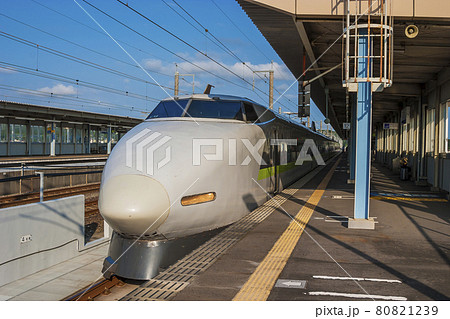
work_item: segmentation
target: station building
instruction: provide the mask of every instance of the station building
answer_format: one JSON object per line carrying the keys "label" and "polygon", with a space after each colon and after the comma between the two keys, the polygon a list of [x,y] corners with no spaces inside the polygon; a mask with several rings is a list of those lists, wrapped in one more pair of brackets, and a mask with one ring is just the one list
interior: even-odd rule
{"label": "station building", "polygon": [[140,123],[142,119],[81,111],[52,107],[4,101],[0,101],[0,156],[64,155],[81,154],[108,154],[120,138],[131,128]]}
{"label": "station building", "polygon": [[[366,200],[364,204],[368,208],[368,188],[370,176],[370,160],[375,159],[399,173],[401,167],[408,167],[409,178],[419,184],[430,185],[436,190],[450,192],[450,142],[449,138],[450,90],[450,2],[437,0],[314,0],[236,0],[299,82],[299,95],[302,83],[312,80],[310,87],[311,98],[328,118],[338,134],[349,141],[350,161],[350,183],[355,182],[357,190],[364,188]],[[361,96],[361,83],[370,83],[372,90],[367,96]]]}

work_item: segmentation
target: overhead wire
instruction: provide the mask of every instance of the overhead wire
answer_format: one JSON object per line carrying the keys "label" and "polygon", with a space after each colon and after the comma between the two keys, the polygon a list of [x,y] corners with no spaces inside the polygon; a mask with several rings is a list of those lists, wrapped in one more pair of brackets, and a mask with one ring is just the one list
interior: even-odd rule
{"label": "overhead wire", "polygon": [[[105,37],[108,37],[105,33],[95,28],[84,23],[65,14],[55,9],[49,7],[35,0],[30,0],[33,2],[57,14],[76,23],[89,29]],[[131,44],[120,39],[117,39],[118,42],[123,44],[135,50],[165,61],[165,59],[155,55],[152,53],[137,47]]]}
{"label": "overhead wire", "polygon": [[[283,93],[283,95],[297,82],[301,79],[300,78],[304,77],[307,72],[315,65],[316,65],[319,60],[339,41],[339,39],[345,35],[345,29],[333,42],[329,45],[327,49],[322,52],[310,65],[309,67],[304,70],[302,74],[298,77],[296,79]],[[359,15],[352,24],[351,26],[355,25],[359,20],[362,16],[363,16],[370,10],[371,10],[374,4],[378,2],[374,1],[365,11]],[[267,110],[260,115],[260,117],[267,111]]]}
{"label": "overhead wire", "polygon": [[[34,0],[31,0],[34,2],[48,9],[73,21],[91,29],[101,34],[104,34],[97,30],[81,22],[53,9],[42,4]],[[230,81],[224,78],[210,72],[207,73],[209,73],[227,82],[241,87],[245,89],[250,89]],[[18,22],[28,26],[42,32],[46,33],[50,35],[48,32],[42,30],[32,26],[19,21],[13,18],[12,19]],[[180,58],[189,63],[194,65],[194,66],[199,68],[206,72],[208,71],[207,70],[199,66],[192,63],[186,59],[181,58],[183,57],[177,56]],[[52,35],[63,40],[70,43],[81,46],[73,42],[62,38],[55,35]],[[117,22],[127,27],[127,26],[122,23],[116,19],[111,16],[107,14],[106,15],[108,16]],[[264,100],[258,93],[254,91],[255,94],[262,100]],[[134,95],[126,93],[127,96],[137,97],[137,95]],[[71,83],[77,84],[80,84],[79,81],[75,82],[72,81],[74,80],[73,78]],[[153,85],[155,85],[153,83],[143,80],[144,81],[148,84]],[[103,54],[99,52],[91,49],[90,50],[96,53]],[[107,67],[102,66],[98,65],[101,69],[102,67],[108,69]],[[107,91],[110,92],[109,90],[113,89],[111,88],[107,88]],[[149,100],[148,96],[143,99],[148,100]],[[84,1],[88,4],[92,6],[91,4],[86,1]],[[34,46],[35,45],[37,46],[38,44],[33,44],[35,43],[31,44]],[[110,57],[110,58],[119,60],[113,57]],[[242,78],[240,76],[236,75],[238,78]],[[19,72],[23,71],[22,72],[25,70],[18,70]],[[1,15],[11,18],[3,14]],[[90,61],[86,61],[86,63],[90,63]],[[143,52],[142,50],[138,49],[139,51]],[[265,95],[267,95],[266,93],[262,91]],[[225,46],[222,42],[221,44],[224,46]],[[78,58],[76,57],[72,57],[76,59]],[[123,92],[119,93],[123,95]],[[51,48],[47,48],[48,49],[52,50]],[[114,93],[118,93],[119,92],[112,92]],[[100,10],[99,11],[106,14]],[[124,43],[128,45],[130,45],[126,43],[126,42]],[[42,49],[43,49],[46,47],[42,47]],[[215,38],[219,41],[221,41],[217,39],[218,38]],[[147,38],[147,40],[151,40]],[[126,62],[126,63],[130,65],[130,64]],[[112,71],[116,71],[118,70],[114,70]],[[280,103],[280,104],[284,106],[284,105]],[[230,51],[232,50],[227,49]],[[174,54],[173,52],[170,53]],[[246,83],[250,84],[249,82]],[[97,10],[99,9],[97,8],[96,8]],[[41,48],[41,47],[39,48],[40,50]],[[28,72],[30,71],[29,69]],[[168,74],[163,74],[166,75]]]}
{"label": "overhead wire", "polygon": [[[250,85],[252,85],[253,84],[249,82],[244,78],[240,76],[232,70],[211,57],[200,50],[193,45],[183,39],[165,28],[137,10],[120,0],[115,0],[135,13],[151,23],[156,26],[170,35],[183,43],[211,61],[243,81]],[[266,93],[258,88],[257,87],[258,90],[267,95],[267,93]],[[82,0],[86,3],[90,3],[86,0]]]}
{"label": "overhead wire", "polygon": [[[136,81],[141,82],[155,86],[159,86],[159,85],[144,79],[123,72],[88,60],[80,58],[70,54],[57,50],[51,48],[28,40],[13,35],[2,31],[0,31],[0,36],[2,36],[9,39],[31,47],[36,47],[40,50],[72,61],[106,72],[119,76],[120,76]],[[161,86],[167,89],[171,90],[174,88],[163,86]]]}
{"label": "overhead wire", "polygon": [[[220,44],[224,51],[235,58],[242,63],[245,64],[245,62],[243,61],[231,50],[219,39],[213,34],[202,24],[193,16],[179,4],[174,0],[172,0],[176,5],[192,19],[202,28],[206,31],[204,32],[210,35]],[[251,68],[250,69],[253,71]],[[163,1],[165,0],[161,0]]]}
{"label": "overhead wire", "polygon": [[226,82],[241,88],[248,89],[248,88],[242,85],[233,82],[204,68],[195,63],[190,61],[182,56],[176,53],[164,46],[149,38],[116,18],[109,14],[87,1],[85,0],[82,1],[99,12],[113,20],[126,28],[131,31],[137,34],[143,38],[175,56],[191,65],[205,72]]}
{"label": "overhead wire", "polygon": [[34,69],[29,67],[18,65],[6,62],[0,61],[0,66],[5,69],[39,77],[55,80],[76,85],[90,88],[110,93],[138,99],[146,101],[148,100],[155,101],[159,101],[159,100],[146,96],[128,91],[125,91],[103,85],[94,83],[65,76],[45,71],[39,70]]}
{"label": "overhead wire", "polygon": [[[124,92],[119,92],[119,90],[108,87],[102,86],[87,82],[73,79],[67,80],[67,77],[39,70],[34,71],[30,68],[24,69],[25,67],[17,65],[12,65],[16,68],[11,69],[19,72],[52,79],[62,80],[67,83],[70,83],[82,86],[86,86],[91,88],[98,89],[111,93],[119,94],[123,95]],[[97,64],[65,53],[51,48],[40,45],[4,32],[5,37],[18,42],[24,44],[34,47],[35,46],[40,50],[60,56],[71,60],[77,62],[101,69],[102,71],[108,70],[114,74],[119,71],[106,67]],[[101,55],[107,56],[99,52],[82,46],[78,44],[45,31],[10,17],[3,14],[2,15],[24,25],[60,39],[67,42],[81,47]],[[69,19],[81,24],[84,25],[84,24],[50,8],[36,1],[32,0],[34,2]],[[139,98],[139,95],[126,92],[125,96]],[[155,100],[150,98],[141,96],[140,99],[151,100]],[[153,83],[143,80],[148,84],[154,85]],[[36,72],[44,73],[45,74],[36,74]],[[117,60],[116,58],[108,56],[108,57]],[[227,81],[224,77],[221,79]],[[135,80],[137,78],[130,77]],[[85,26],[93,29],[86,25]]]}
{"label": "overhead wire", "polygon": [[[240,76],[230,69],[214,59],[197,48],[191,44],[181,38],[172,32],[168,30],[148,17],[132,7],[120,0],[115,0],[143,18],[175,38],[191,48],[205,57],[221,67],[235,76],[248,84],[254,86],[244,78]],[[256,87],[256,89],[265,95],[268,96],[266,92]],[[86,3],[92,6],[87,0],[82,0]],[[282,103],[277,101],[279,104],[284,106]],[[245,88],[248,89],[250,88]]]}
{"label": "overhead wire", "polygon": [[[171,6],[164,0],[161,0],[165,5],[173,11],[186,22],[190,25],[201,34],[204,35],[202,30],[201,30],[188,20],[182,15]],[[209,40],[214,43],[211,39]]]}
{"label": "overhead wire", "polygon": [[[246,33],[242,31],[239,27],[220,7],[214,0],[210,0],[222,13],[238,31],[255,47],[269,62],[273,62],[247,35]],[[278,68],[277,66],[272,63],[273,66],[275,70],[281,74],[281,72]],[[283,93],[279,92],[276,88],[274,88],[277,93],[281,95]],[[287,100],[296,105],[296,103],[291,101],[290,99],[286,97]]]}
{"label": "overhead wire", "polygon": [[[204,26],[198,21],[188,12],[180,5],[175,1],[172,1],[179,7],[204,30],[205,34],[204,35],[202,30],[201,30],[188,20],[181,14],[171,6],[164,0],[161,0],[165,5],[173,11],[186,22],[190,25],[201,34],[203,35],[220,49],[226,53],[232,56],[245,65],[246,63],[243,61],[236,55],[224,44],[217,38]],[[212,36],[216,41],[216,42],[209,38],[208,35]],[[263,80],[262,78],[260,77]]]}
{"label": "overhead wire", "polygon": [[[185,72],[185,73],[189,73],[190,72],[184,69],[184,68],[177,64],[177,66],[176,67],[181,70]],[[194,82],[194,86],[200,90],[201,91],[205,89],[201,87],[196,84],[195,85],[195,80]],[[179,75],[182,76],[182,74]]]}
{"label": "overhead wire", "polygon": [[135,107],[122,105],[114,103],[109,102],[71,96],[67,95],[41,91],[37,90],[32,90],[32,89],[14,86],[2,84],[0,84],[0,89],[13,91],[21,93],[34,95],[38,96],[49,97],[53,99],[59,99],[79,102],[84,102],[93,103],[97,106],[104,107],[120,109],[136,110],[146,112],[148,112],[148,110]]}
{"label": "overhead wire", "polygon": [[[217,46],[221,48],[228,54],[236,59],[246,67],[255,75],[255,71],[245,62],[238,56],[226,45],[218,38],[214,34],[209,31],[207,27],[200,22],[182,6],[175,0],[172,0],[177,6],[193,20],[203,29],[204,29],[206,34],[207,32],[214,40],[218,42]],[[268,82],[262,78],[260,74],[256,73],[257,76],[266,83]],[[179,13],[170,6],[163,0],[162,1],[173,10]],[[292,103],[294,103],[290,99],[284,96],[285,99]],[[281,94],[274,86],[274,89],[277,93],[281,95]],[[195,26],[188,22],[193,27],[200,32]],[[180,16],[186,21],[186,20],[182,15],[178,14]],[[285,107],[285,105],[279,102],[279,104]],[[239,78],[244,79],[244,75],[243,77],[238,76]],[[122,1],[116,0],[120,3]],[[210,40],[214,43],[216,42]],[[267,76],[265,75],[265,76],[267,80]]]}
{"label": "overhead wire", "polygon": [[[14,95],[10,95],[0,94],[0,96],[2,96],[6,98],[12,98],[18,100],[23,100],[34,101],[42,103],[45,102],[49,103],[53,103],[54,101],[49,100],[45,100],[32,98]],[[80,104],[76,104],[63,102],[57,101],[59,102],[54,102],[59,106],[63,105],[67,106],[76,107],[89,107],[96,108],[101,107],[103,106],[96,105]],[[129,113],[130,111],[142,114],[146,114],[151,113],[147,111],[143,112],[143,111],[128,110]]]}
{"label": "overhead wire", "polygon": [[[21,24],[45,34],[51,36],[60,40],[76,46],[89,51],[95,53],[99,55],[122,63],[135,68],[139,68],[139,67],[126,61],[122,60],[101,52],[95,50],[87,47],[75,42],[66,39],[54,34],[41,29],[21,21],[6,15],[0,12],[0,16],[2,16]],[[153,73],[170,77],[173,77],[173,75],[166,74],[158,71],[153,70],[149,68],[145,68],[149,71]]]}

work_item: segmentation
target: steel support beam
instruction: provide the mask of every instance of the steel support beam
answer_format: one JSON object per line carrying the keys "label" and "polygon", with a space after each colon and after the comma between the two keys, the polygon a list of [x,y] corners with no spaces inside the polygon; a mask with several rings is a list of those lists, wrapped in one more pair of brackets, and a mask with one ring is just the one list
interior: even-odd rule
{"label": "steel support beam", "polygon": [[356,110],[356,106],[354,101],[352,101],[351,114],[351,127],[350,148],[350,152],[349,157],[350,163],[349,178],[348,183],[350,184],[354,184],[355,178],[355,172],[356,150],[356,122],[357,117]]}
{"label": "steel support beam", "polygon": [[[348,228],[374,229],[374,223],[373,219],[369,219],[370,181],[371,149],[371,131],[372,95],[372,85],[370,81],[358,83],[356,117],[356,150],[355,173],[355,187],[354,218],[349,219],[348,224]],[[358,58],[358,78],[369,78],[372,67],[372,62],[370,58],[371,40],[367,35],[367,30],[362,29],[359,31],[361,36],[358,39],[358,54],[361,58]]]}
{"label": "steel support beam", "polygon": [[[294,18],[294,22],[295,24],[305,50],[309,59],[312,64],[311,65],[312,68],[315,68],[314,72],[315,72],[317,76],[320,76],[321,74],[316,61],[316,57],[314,53],[308,36],[304,26],[303,22]],[[341,128],[340,128],[334,108],[335,107],[331,107],[331,117],[330,117],[333,121],[334,126],[335,130],[338,134],[338,135],[343,136]],[[322,88],[325,89],[326,85],[323,77],[318,77],[318,80]],[[318,105],[319,109],[320,111],[320,107]]]}

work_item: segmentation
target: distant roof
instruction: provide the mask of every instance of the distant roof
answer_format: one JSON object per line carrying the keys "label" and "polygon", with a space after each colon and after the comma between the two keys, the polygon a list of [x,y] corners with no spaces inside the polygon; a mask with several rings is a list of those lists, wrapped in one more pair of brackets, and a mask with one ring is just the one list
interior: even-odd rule
{"label": "distant roof", "polygon": [[132,127],[142,122],[144,120],[138,118],[90,112],[46,106],[0,100],[0,115],[3,117],[13,118],[22,120],[41,121],[70,122],[70,121],[79,123],[103,125],[118,125],[126,127]]}

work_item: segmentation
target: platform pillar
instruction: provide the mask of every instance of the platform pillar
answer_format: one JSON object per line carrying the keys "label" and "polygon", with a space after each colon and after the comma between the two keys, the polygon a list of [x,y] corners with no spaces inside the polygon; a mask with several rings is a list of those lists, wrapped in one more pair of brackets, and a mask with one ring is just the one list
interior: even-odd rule
{"label": "platform pillar", "polygon": [[87,135],[87,140],[85,153],[88,154],[92,153],[91,152],[91,126],[92,125],[88,124]]}
{"label": "platform pillar", "polygon": [[55,156],[56,154],[56,131],[55,122],[52,122],[51,125],[51,132],[50,149],[50,156]]}
{"label": "platform pillar", "polygon": [[107,154],[109,155],[111,152],[112,145],[112,141],[111,136],[112,138],[111,126],[108,127],[107,140]]}
{"label": "platform pillar", "polygon": [[354,184],[355,180],[355,172],[356,150],[356,106],[354,102],[352,100],[351,117],[351,130],[350,143],[349,164],[349,178],[347,182],[349,184]]}
{"label": "platform pillar", "polygon": [[358,82],[356,115],[356,150],[355,173],[355,190],[354,213],[354,218],[349,218],[348,225],[349,228],[374,229],[374,220],[369,218],[370,180],[371,150],[371,134],[372,96],[372,84],[369,79],[372,62],[369,57],[372,48],[371,41],[367,35],[367,30],[361,29],[358,41],[358,78],[364,80],[364,82]]}

